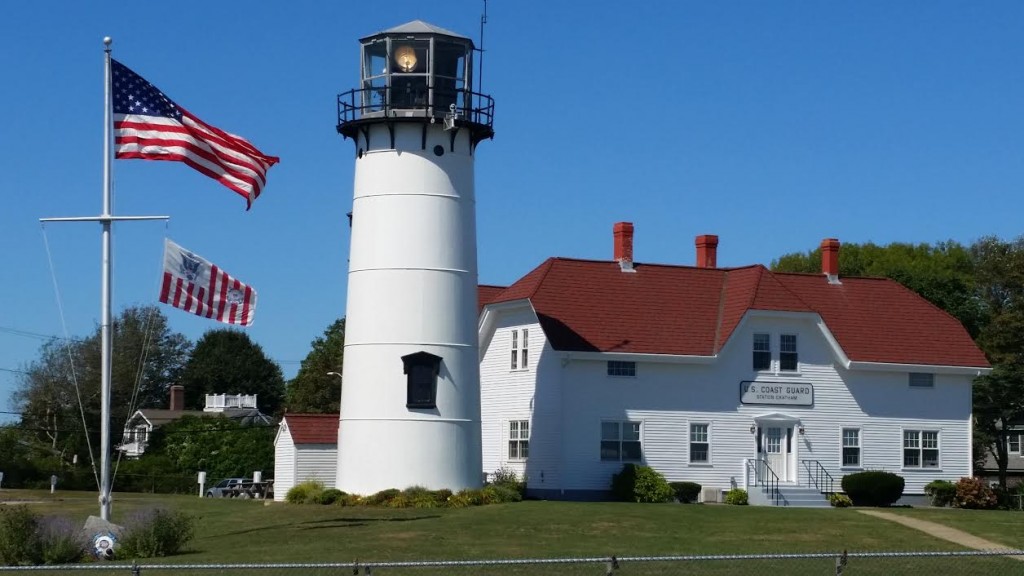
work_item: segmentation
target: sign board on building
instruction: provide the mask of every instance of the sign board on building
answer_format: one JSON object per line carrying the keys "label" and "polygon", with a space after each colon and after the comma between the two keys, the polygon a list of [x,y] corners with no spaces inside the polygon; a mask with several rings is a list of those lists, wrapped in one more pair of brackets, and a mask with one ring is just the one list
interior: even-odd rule
{"label": "sign board on building", "polygon": [[743,404],[776,405],[805,406],[813,406],[813,385],[804,383],[769,382],[761,381],[741,381],[740,386],[740,399]]}

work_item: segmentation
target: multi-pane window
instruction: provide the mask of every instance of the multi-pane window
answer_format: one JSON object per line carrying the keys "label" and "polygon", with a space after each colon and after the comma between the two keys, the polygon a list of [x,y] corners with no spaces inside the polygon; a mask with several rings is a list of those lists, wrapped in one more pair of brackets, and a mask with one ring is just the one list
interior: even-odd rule
{"label": "multi-pane window", "polygon": [[1016,454],[1021,454],[1021,443],[1022,435],[1017,432],[1012,432],[1008,437],[1008,452]]}
{"label": "multi-pane window", "polygon": [[639,461],[642,457],[640,434],[641,426],[639,422],[619,421],[606,421],[601,423],[601,460],[622,461]]}
{"label": "multi-pane window", "polygon": [[636,377],[636,363],[631,361],[607,361],[607,376],[619,376]]}
{"label": "multi-pane window", "polygon": [[709,424],[703,423],[691,423],[690,428],[689,456],[691,463],[706,463],[710,462],[710,447]]}
{"label": "multi-pane window", "polygon": [[860,430],[853,428],[844,428],[842,431],[842,466],[847,467],[859,467],[861,464],[861,453]]}
{"label": "multi-pane window", "polygon": [[793,334],[782,334],[780,337],[780,350],[779,355],[780,367],[780,371],[796,371],[798,367],[797,336]]}
{"label": "multi-pane window", "polygon": [[528,346],[529,348],[528,329],[511,330],[511,370],[524,369],[528,368]]}
{"label": "multi-pane window", "polygon": [[923,388],[930,388],[934,387],[934,374],[930,373],[909,373],[908,382],[910,387]]}
{"label": "multi-pane window", "polygon": [[529,420],[515,420],[509,422],[509,460],[522,460],[528,458],[529,448]]}
{"label": "multi-pane window", "polygon": [[753,370],[759,371],[762,370],[769,370],[771,365],[771,357],[770,334],[756,333],[753,336]]}
{"label": "multi-pane window", "polygon": [[932,431],[905,430],[903,439],[904,467],[911,468],[939,468],[939,432]]}

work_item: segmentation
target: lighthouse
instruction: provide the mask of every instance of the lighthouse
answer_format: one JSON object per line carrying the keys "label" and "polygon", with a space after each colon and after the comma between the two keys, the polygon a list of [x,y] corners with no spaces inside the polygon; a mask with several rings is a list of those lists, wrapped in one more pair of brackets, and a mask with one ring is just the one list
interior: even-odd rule
{"label": "lighthouse", "polygon": [[477,332],[477,264],[474,181],[474,156],[478,143],[493,136],[493,99],[472,90],[474,45],[471,39],[418,20],[361,39],[360,85],[338,96],[338,132],[355,143],[355,161],[342,392],[338,433],[337,488],[350,493],[371,494],[384,489],[415,486],[456,490],[481,486],[482,476],[478,337]]}

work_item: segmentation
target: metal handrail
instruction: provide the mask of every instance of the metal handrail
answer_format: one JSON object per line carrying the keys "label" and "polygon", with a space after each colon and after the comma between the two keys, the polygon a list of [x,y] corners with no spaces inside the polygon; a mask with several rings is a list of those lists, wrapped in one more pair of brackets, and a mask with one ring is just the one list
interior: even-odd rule
{"label": "metal handrail", "polygon": [[759,459],[747,460],[747,465],[753,468],[753,475],[755,486],[762,486],[762,491],[766,494],[778,505],[784,500],[779,489],[780,480],[767,461]]}
{"label": "metal handrail", "polygon": [[[834,479],[831,475],[818,460],[805,459],[800,461],[808,472],[808,485],[813,484],[815,488],[824,494],[831,494],[835,492],[834,487]],[[812,464],[814,465],[813,471]]]}
{"label": "metal handrail", "polygon": [[[425,98],[409,100],[407,90],[402,87],[372,87],[356,88],[338,95],[338,124],[339,128],[364,118],[389,117],[397,116],[397,111],[421,111],[423,116],[433,118],[442,118],[451,111],[450,105],[454,103],[460,120],[489,129],[493,129],[494,111],[494,102],[493,97],[466,89],[460,90],[450,90],[427,85],[425,89]],[[395,101],[402,101],[402,105],[394,105]]]}

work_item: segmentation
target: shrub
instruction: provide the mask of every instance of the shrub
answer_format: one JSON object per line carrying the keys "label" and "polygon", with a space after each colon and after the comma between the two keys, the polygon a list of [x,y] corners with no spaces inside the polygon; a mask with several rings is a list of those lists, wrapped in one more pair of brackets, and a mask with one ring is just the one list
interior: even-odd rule
{"label": "shrub", "polygon": [[42,546],[39,530],[39,517],[26,506],[0,506],[0,563],[7,565],[33,565],[40,564],[42,560],[41,550]]}
{"label": "shrub", "polygon": [[465,508],[474,505],[470,495],[464,490],[450,496],[447,500],[447,506],[451,508]]}
{"label": "shrub", "polygon": [[118,558],[142,558],[163,557],[179,553],[195,534],[195,517],[181,512],[162,509],[150,509],[137,512],[125,522],[125,528],[115,551]]}
{"label": "shrub", "polygon": [[997,507],[998,503],[998,499],[993,491],[984,481],[979,478],[963,477],[955,484],[955,496],[953,500],[953,506],[960,508],[973,509],[991,509]]}
{"label": "shrub", "polygon": [[702,487],[699,483],[683,481],[681,482],[673,482],[669,483],[675,494],[676,499],[681,503],[692,503],[697,501]]}
{"label": "shrub", "polygon": [[393,489],[388,489],[382,490],[372,495],[368,496],[363,499],[364,503],[368,505],[377,505],[375,506],[385,505],[392,499],[402,493],[400,490],[392,488]]}
{"label": "shrub", "polygon": [[39,535],[41,542],[41,559],[43,564],[67,564],[79,562],[85,554],[86,548],[86,542],[82,533],[72,522],[68,517],[45,517],[39,523]]}
{"label": "shrub", "polygon": [[748,494],[746,490],[742,489],[732,489],[725,495],[725,503],[732,505],[748,505]]}
{"label": "shrub", "polygon": [[674,490],[669,485],[664,476],[649,466],[640,466],[633,464],[625,464],[620,472],[614,475],[612,479],[612,493],[615,499],[622,501],[650,503],[668,502],[675,496]]}
{"label": "shrub", "polygon": [[437,500],[440,504],[444,505],[453,494],[453,492],[449,489],[441,489],[434,492],[435,496]]}
{"label": "shrub", "polygon": [[316,498],[315,503],[326,505],[330,505],[335,503],[341,498],[345,496],[346,493],[335,488],[329,488],[322,491]]}
{"label": "shrub", "polygon": [[486,498],[487,503],[499,503],[520,502],[523,498],[521,493],[517,487],[506,485],[492,485],[485,488]]}
{"label": "shrub", "polygon": [[443,495],[421,486],[414,486],[408,488],[402,492],[400,496],[404,501],[404,506],[395,506],[393,500],[390,506],[395,507],[434,508],[444,505],[445,501],[450,493],[450,491]]}
{"label": "shrub", "polygon": [[903,478],[893,473],[882,471],[865,471],[846,475],[842,478],[841,485],[843,490],[850,498],[853,504],[857,506],[876,506],[883,507],[892,505],[901,498],[906,483]]}
{"label": "shrub", "polygon": [[345,493],[344,496],[339,497],[335,502],[335,505],[346,506],[357,506],[363,504],[363,498],[358,495],[354,494],[349,494]]}
{"label": "shrub", "polygon": [[852,505],[852,501],[850,497],[844,494],[838,493],[833,493],[828,495],[828,500],[831,506],[839,508],[843,508],[848,507]]}
{"label": "shrub", "polygon": [[519,479],[517,472],[515,470],[503,466],[497,469],[490,477],[489,485],[502,486],[518,491],[521,496],[525,495],[526,487],[525,481]]}
{"label": "shrub", "polygon": [[957,486],[951,482],[944,480],[934,480],[926,485],[924,488],[925,493],[931,498],[931,505],[939,507],[944,507],[950,505],[956,496],[957,490]]}
{"label": "shrub", "polygon": [[316,503],[325,488],[324,484],[317,480],[307,480],[296,485],[289,489],[285,497],[286,502],[293,504]]}

